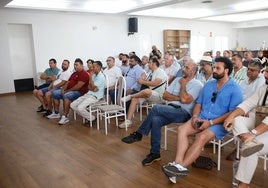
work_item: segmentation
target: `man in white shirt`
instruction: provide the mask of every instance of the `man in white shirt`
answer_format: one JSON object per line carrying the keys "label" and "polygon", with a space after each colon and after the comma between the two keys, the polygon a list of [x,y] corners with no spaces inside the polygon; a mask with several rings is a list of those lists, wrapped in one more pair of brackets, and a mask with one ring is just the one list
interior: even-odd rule
{"label": "man in white shirt", "polygon": [[164,64],[159,67],[164,70],[168,76],[169,78],[168,83],[170,84],[174,79],[177,73],[180,68],[181,67],[175,67],[173,64],[173,60],[174,62],[173,56],[167,53],[164,58],[165,62]]}
{"label": "man in white shirt", "polygon": [[67,82],[72,73],[70,69],[69,68],[69,64],[70,64],[69,60],[63,60],[62,65],[62,71],[59,72],[56,77],[56,80],[51,83],[48,88],[48,90],[45,94],[45,99],[47,102],[47,110],[45,114],[43,115],[46,116],[48,119],[52,113],[52,92],[56,90],[60,90],[63,85]]}
{"label": "man in white shirt", "polygon": [[131,100],[131,101],[127,115],[127,119],[123,123],[119,125],[119,128],[125,128],[125,123],[128,127],[131,126],[132,122],[131,120],[138,104],[141,104],[146,101],[153,102],[161,101],[162,100],[162,96],[164,92],[165,88],[165,84],[167,77],[167,76],[163,70],[159,68],[159,62],[157,58],[156,57],[152,57],[149,62],[149,67],[152,72],[151,72],[147,78],[148,79],[143,79],[141,78],[136,81],[140,84],[148,86],[148,88],[144,89],[139,92],[135,94],[126,96],[126,97],[121,99],[121,100],[125,100],[126,102]]}
{"label": "man in white shirt", "polygon": [[251,117],[246,117],[245,114],[259,106],[267,106],[267,95],[268,73],[268,67],[265,68],[264,76],[267,84],[262,85],[252,96],[245,100],[225,119],[224,126],[226,129],[233,124],[233,132],[235,137],[239,138],[243,142],[242,147],[240,151],[241,155],[239,164],[237,172],[235,178],[239,181],[238,188],[248,188],[252,179],[258,163],[258,159],[260,155],[268,154],[268,115],[263,119],[261,123],[255,124],[255,118]]}
{"label": "man in white shirt", "polygon": [[243,94],[243,98],[244,100],[248,98],[254,94],[258,89],[258,88],[264,84],[265,84],[265,79],[262,73],[261,74],[262,66],[262,65],[260,61],[256,60],[251,60],[253,61],[249,62],[247,70],[247,78],[241,82],[240,86],[241,86]]}
{"label": "man in white shirt", "polygon": [[109,89],[109,93],[110,99],[114,105],[114,101],[115,89],[115,85],[117,80],[122,74],[122,72],[120,68],[115,65],[115,58],[111,56],[109,56],[106,61],[108,66],[104,71],[104,72],[107,76],[109,81],[109,85],[107,89]]}

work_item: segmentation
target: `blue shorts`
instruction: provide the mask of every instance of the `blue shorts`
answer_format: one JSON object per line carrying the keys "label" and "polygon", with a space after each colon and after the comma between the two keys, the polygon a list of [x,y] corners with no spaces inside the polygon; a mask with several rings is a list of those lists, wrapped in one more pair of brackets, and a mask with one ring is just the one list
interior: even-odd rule
{"label": "blue shorts", "polygon": [[48,93],[48,87],[46,87],[39,90],[43,91],[42,92],[44,96],[47,91]]}
{"label": "blue shorts", "polygon": [[214,134],[215,135],[216,139],[220,140],[229,132],[227,131],[226,131],[223,125],[224,124],[216,124],[214,125],[209,127],[208,129],[212,131]]}
{"label": "blue shorts", "polygon": [[37,90],[45,88],[49,86],[50,84],[51,83],[47,83],[43,84],[37,87]]}
{"label": "blue shorts", "polygon": [[61,89],[56,89],[58,90],[53,90],[52,93],[52,98],[56,99],[58,100],[67,98],[68,99],[72,102],[73,101],[82,95],[81,94],[79,91],[70,91],[66,93],[62,96]]}

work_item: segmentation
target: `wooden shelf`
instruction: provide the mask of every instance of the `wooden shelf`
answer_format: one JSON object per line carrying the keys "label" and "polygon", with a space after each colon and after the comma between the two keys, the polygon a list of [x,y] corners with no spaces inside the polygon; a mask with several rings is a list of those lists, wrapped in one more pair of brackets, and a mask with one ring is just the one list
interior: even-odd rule
{"label": "wooden shelf", "polygon": [[177,59],[179,59],[183,57],[190,49],[190,41],[191,31],[189,30],[164,30],[164,51],[165,53],[168,52],[173,55],[175,55]]}

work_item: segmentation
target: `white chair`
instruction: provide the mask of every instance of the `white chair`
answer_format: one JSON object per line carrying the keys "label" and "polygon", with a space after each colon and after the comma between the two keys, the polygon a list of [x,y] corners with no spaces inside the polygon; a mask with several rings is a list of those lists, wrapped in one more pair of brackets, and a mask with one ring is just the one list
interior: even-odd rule
{"label": "white chair", "polygon": [[[182,124],[186,122],[181,122],[183,123],[175,123],[169,124],[164,126],[164,146],[161,147],[165,149],[163,150],[167,150],[167,133],[168,131],[177,133],[177,127]],[[169,126],[171,127],[168,127]]]}
{"label": "white chair", "polygon": [[229,132],[222,140],[218,140],[216,139],[209,142],[213,144],[213,152],[215,155],[216,151],[216,146],[218,146],[218,152],[217,167],[218,171],[220,171],[221,163],[221,148],[231,142],[234,141],[234,137],[232,133],[233,132]]}
{"label": "white chair", "polygon": [[264,168],[265,172],[267,168],[267,164],[268,156],[267,155],[261,155],[263,156],[258,156],[264,160],[263,164],[264,162]]}
{"label": "white chair", "polygon": [[[122,76],[120,76],[117,81],[115,89],[116,93],[115,91],[115,104],[107,105],[97,106],[97,125],[99,128],[99,119],[100,117],[104,117],[105,123],[105,132],[106,136],[108,134],[107,121],[111,119],[112,118],[116,118],[116,126],[118,126],[118,117],[123,116],[126,120],[126,102],[121,102],[121,98],[126,96],[126,85],[125,78]],[[125,127],[126,131],[127,129],[127,125]],[[118,92],[117,90],[118,87]]]}

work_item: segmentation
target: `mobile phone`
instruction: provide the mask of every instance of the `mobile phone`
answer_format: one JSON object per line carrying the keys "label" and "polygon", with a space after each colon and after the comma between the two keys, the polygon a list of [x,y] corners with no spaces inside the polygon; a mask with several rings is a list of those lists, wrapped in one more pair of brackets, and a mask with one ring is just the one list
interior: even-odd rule
{"label": "mobile phone", "polygon": [[203,122],[204,121],[196,121],[195,126],[196,128],[200,128],[202,126]]}

